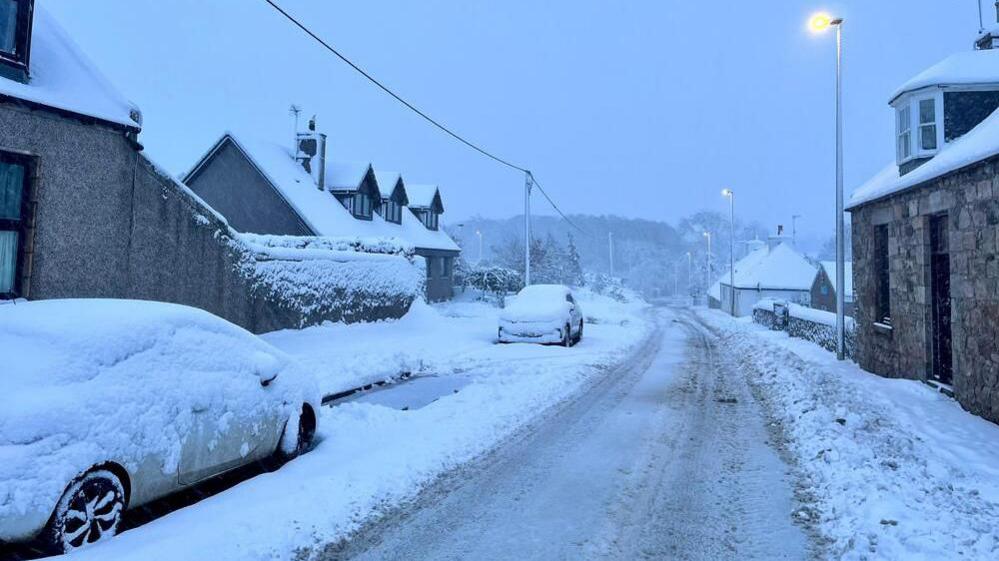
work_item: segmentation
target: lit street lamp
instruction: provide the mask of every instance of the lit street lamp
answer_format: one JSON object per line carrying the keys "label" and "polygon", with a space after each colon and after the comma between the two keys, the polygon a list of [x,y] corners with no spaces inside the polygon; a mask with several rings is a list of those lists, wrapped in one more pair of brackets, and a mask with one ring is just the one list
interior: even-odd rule
{"label": "lit street lamp", "polygon": [[734,277],[734,248],[735,234],[734,211],[734,191],[727,188],[722,191],[722,195],[728,198],[730,203],[730,292],[730,308],[732,317],[736,316]]}
{"label": "lit street lamp", "polygon": [[845,265],[843,171],[842,81],[842,31],[844,20],[820,13],[814,16],[810,22],[810,27],[814,33],[823,32],[831,26],[836,27],[837,34],[836,93],[836,273],[838,290],[836,292],[836,334],[837,360],[845,360],[845,321],[844,314],[845,296],[843,288],[845,284]]}

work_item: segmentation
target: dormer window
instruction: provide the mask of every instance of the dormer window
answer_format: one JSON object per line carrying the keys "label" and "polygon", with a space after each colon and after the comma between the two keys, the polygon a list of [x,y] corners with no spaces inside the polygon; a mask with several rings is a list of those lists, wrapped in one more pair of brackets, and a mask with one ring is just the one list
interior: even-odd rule
{"label": "dormer window", "polygon": [[354,194],[352,211],[355,217],[366,219],[371,219],[373,210],[373,201],[370,196],[362,192],[358,192]]}
{"label": "dormer window", "polygon": [[0,76],[26,82],[28,75],[28,61],[30,50],[30,36],[32,4],[31,0],[0,0]]}
{"label": "dormer window", "polygon": [[381,214],[386,221],[397,224],[401,224],[402,210],[402,205],[391,199],[385,199],[382,204],[381,209]]}
{"label": "dormer window", "polygon": [[422,221],[427,228],[434,231],[438,230],[439,226],[439,216],[437,213],[427,210],[429,211],[423,211],[421,217]]}
{"label": "dormer window", "polygon": [[895,103],[896,113],[897,162],[900,167],[911,161],[913,166],[935,156],[944,141],[943,132],[943,95],[939,92],[931,92],[924,95],[912,95],[901,98]]}

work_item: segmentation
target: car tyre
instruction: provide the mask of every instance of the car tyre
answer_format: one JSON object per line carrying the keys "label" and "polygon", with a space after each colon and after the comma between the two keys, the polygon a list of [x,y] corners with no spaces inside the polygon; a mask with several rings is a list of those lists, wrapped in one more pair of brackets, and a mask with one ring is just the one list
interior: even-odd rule
{"label": "car tyre", "polygon": [[575,344],[577,344],[581,342],[583,338],[584,323],[581,319],[579,323],[579,327],[575,340]]}
{"label": "car tyre", "polygon": [[293,423],[291,419],[287,423],[278,448],[278,454],[282,460],[288,461],[301,455],[310,449],[314,441],[317,424],[315,414],[310,405],[304,404],[298,418]]}
{"label": "car tyre", "polygon": [[568,323],[564,326],[563,333],[562,345],[567,348],[571,347],[573,344],[573,338],[571,332],[571,327]]}
{"label": "car tyre", "polygon": [[66,489],[59,501],[42,536],[42,544],[56,553],[67,553],[109,539],[117,534],[127,503],[127,497],[124,484],[118,476],[106,469],[97,469],[87,473],[73,481]]}

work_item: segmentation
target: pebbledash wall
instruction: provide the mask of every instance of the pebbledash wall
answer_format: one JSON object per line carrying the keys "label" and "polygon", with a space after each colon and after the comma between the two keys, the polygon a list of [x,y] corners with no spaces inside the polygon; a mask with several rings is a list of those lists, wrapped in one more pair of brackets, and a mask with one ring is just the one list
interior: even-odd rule
{"label": "pebbledash wall", "polygon": [[[992,157],[906,191],[851,209],[858,342],[857,359],[862,368],[883,376],[928,379],[932,370],[930,267],[930,218],[946,213],[948,219],[952,313],[953,381],[955,397],[967,410],[999,423],[999,238],[999,157]],[[889,285],[892,327],[887,328],[874,322],[877,282],[875,259],[875,227],[888,225]]]}
{"label": "pebbledash wall", "polygon": [[23,296],[31,300],[61,298],[133,298],[178,303],[201,308],[255,332],[300,327],[326,321],[360,321],[402,316],[423,288],[423,275],[411,255],[381,255],[378,262],[343,257],[343,252],[286,252],[278,258],[247,246],[216,214],[178,183],[157,169],[119,129],[92,120],[65,115],[8,99],[0,104],[0,150],[29,156],[32,162],[31,209],[22,277]]}

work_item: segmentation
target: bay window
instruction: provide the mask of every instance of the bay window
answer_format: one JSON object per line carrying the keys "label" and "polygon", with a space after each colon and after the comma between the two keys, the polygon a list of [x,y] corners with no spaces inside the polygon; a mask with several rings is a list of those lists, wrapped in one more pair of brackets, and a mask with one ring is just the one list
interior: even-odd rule
{"label": "bay window", "polygon": [[27,81],[28,58],[30,50],[30,36],[32,4],[31,0],[0,0],[0,76],[11,78],[21,81]]}
{"label": "bay window", "polygon": [[897,157],[899,163],[906,161],[911,157],[911,117],[909,105],[903,105],[897,112]]}
{"label": "bay window", "polygon": [[937,150],[936,98],[919,99],[919,126],[920,150],[925,151],[933,151]]}

